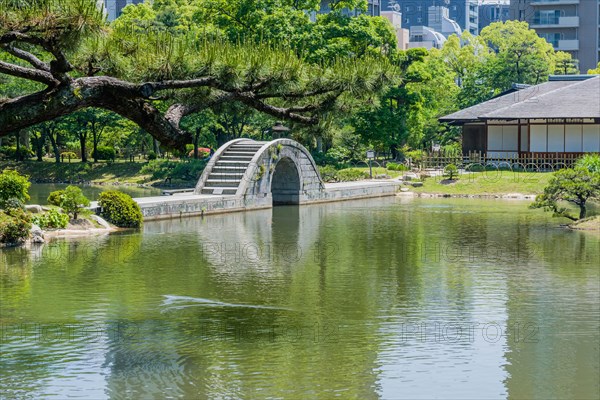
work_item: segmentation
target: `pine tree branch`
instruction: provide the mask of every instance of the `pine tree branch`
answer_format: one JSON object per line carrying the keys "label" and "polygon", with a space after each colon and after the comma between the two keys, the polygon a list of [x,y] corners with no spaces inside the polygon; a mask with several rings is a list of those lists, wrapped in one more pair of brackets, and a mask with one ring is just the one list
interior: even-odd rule
{"label": "pine tree branch", "polygon": [[46,72],[50,72],[50,66],[46,63],[42,61],[34,55],[28,52],[21,49],[15,47],[11,44],[7,45],[2,45],[1,48],[8,53],[31,64],[35,68]]}
{"label": "pine tree branch", "polygon": [[55,86],[59,83],[54,77],[51,73],[44,71],[20,66],[2,61],[0,61],[0,72],[12,76],[22,78],[38,82],[43,83],[49,86]]}

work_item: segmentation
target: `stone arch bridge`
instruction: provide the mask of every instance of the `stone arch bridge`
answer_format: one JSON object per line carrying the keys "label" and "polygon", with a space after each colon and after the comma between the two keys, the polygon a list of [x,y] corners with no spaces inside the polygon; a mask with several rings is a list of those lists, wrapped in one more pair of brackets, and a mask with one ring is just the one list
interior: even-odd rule
{"label": "stone arch bridge", "polygon": [[261,142],[248,139],[236,139],[225,144],[214,153],[193,190],[183,190],[165,191],[164,196],[140,198],[135,199],[140,206],[144,220],[170,219],[191,216],[265,208],[283,204],[304,204],[396,195],[401,182],[388,180],[330,183],[324,184],[313,159],[307,149],[291,139],[279,139],[267,142]]}
{"label": "stone arch bridge", "polygon": [[290,139],[279,139],[267,142],[263,142],[246,139],[237,139],[229,142],[220,147],[212,156],[196,186],[194,193],[198,195],[208,195],[221,196],[234,195],[255,206],[263,206],[285,204],[300,204],[319,200],[325,191],[325,187],[312,156],[304,146]]}

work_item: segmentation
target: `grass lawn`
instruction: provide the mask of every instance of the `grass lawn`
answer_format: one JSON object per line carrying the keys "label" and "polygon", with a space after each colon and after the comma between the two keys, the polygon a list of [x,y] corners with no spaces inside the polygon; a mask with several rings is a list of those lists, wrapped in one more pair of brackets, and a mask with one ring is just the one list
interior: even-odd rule
{"label": "grass lawn", "polygon": [[[376,175],[381,174],[387,175],[391,178],[396,178],[406,173],[408,171],[392,171],[382,167],[373,167],[372,170],[373,177],[375,178]],[[358,167],[354,169],[365,171],[368,175],[369,171],[369,167]]]}
{"label": "grass lawn", "polygon": [[[490,171],[486,172],[476,172],[460,175],[458,179],[452,182],[446,181],[444,177],[439,176],[427,178],[422,187],[411,187],[412,191],[420,193],[453,194],[460,195],[477,195],[518,193],[526,195],[530,195],[542,193],[549,180],[552,176],[552,173],[542,172],[522,172],[500,171]],[[392,178],[396,178],[402,176],[408,172],[404,171],[392,171],[379,167],[373,169],[373,174],[374,178],[378,174],[386,174]],[[358,169],[369,172],[369,168],[361,168]]]}
{"label": "grass lawn", "polygon": [[113,182],[118,181],[122,183],[143,183],[148,181],[149,176],[141,174],[140,170],[147,163],[143,162],[129,162],[119,161],[112,163],[82,163],[73,161],[57,164],[53,162],[46,161],[40,162],[28,160],[24,162],[6,161],[0,162],[0,169],[13,168],[23,174],[29,175],[31,179],[35,181],[54,182],[79,181],[86,181],[98,183]]}
{"label": "grass lawn", "polygon": [[549,180],[553,175],[552,173],[538,172],[525,173],[505,171],[490,171],[486,172],[476,172],[460,175],[458,180],[451,182],[446,181],[443,177],[431,177],[426,179],[423,186],[412,188],[413,191],[421,193],[452,194],[461,195],[478,194],[476,195],[495,194],[503,194],[516,193],[532,195],[542,193]]}

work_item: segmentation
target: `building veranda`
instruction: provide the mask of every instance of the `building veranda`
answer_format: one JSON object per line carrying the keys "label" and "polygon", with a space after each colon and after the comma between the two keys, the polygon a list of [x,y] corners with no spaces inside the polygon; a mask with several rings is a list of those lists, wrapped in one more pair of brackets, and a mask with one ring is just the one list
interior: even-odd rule
{"label": "building veranda", "polygon": [[440,118],[440,121],[462,127],[462,148],[464,156],[478,155],[486,159],[509,160],[574,160],[586,153],[600,153],[600,75],[579,75],[577,76],[551,76],[548,82],[533,86],[521,85],[514,85],[512,89],[490,100]]}

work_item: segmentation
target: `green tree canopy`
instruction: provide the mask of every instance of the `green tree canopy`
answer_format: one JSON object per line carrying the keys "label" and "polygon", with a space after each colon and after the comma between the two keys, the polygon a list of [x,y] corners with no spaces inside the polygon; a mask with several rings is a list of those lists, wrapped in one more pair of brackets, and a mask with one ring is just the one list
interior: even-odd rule
{"label": "green tree canopy", "polygon": [[[216,105],[238,102],[258,111],[280,118],[307,124],[316,124],[322,112],[334,110],[377,92],[397,78],[397,72],[385,58],[372,52],[362,54],[342,55],[334,60],[312,63],[286,44],[278,45],[262,42],[231,41],[206,34],[200,29],[203,9],[181,13],[173,1],[174,15],[160,20],[165,29],[140,29],[140,25],[115,24],[108,26],[93,0],[0,0],[0,74],[42,84],[43,90],[4,99],[0,104],[0,136],[89,107],[112,111],[136,123],[165,145],[181,148],[191,141],[191,135],[180,127],[180,119]],[[195,28],[174,36],[167,28],[183,26],[179,21],[185,16]],[[144,4],[140,13],[167,13],[166,7],[157,12]]]}
{"label": "green tree canopy", "polygon": [[548,75],[554,71],[554,48],[544,39],[539,37],[534,30],[529,28],[527,22],[509,21],[491,24],[483,29],[480,34],[481,39],[496,53],[490,62],[490,72],[501,89],[506,90],[514,83],[537,84],[547,79]]}
{"label": "green tree canopy", "polygon": [[[600,199],[600,172],[593,172],[583,167],[576,167],[558,171],[550,181],[543,194],[537,196],[535,202],[531,204],[531,208],[542,208],[546,211],[552,211],[554,216],[561,216],[573,220],[582,219],[586,217],[587,200]],[[571,215],[566,207],[561,206],[560,202],[567,202],[576,205],[579,209],[579,216],[575,217]]]}

